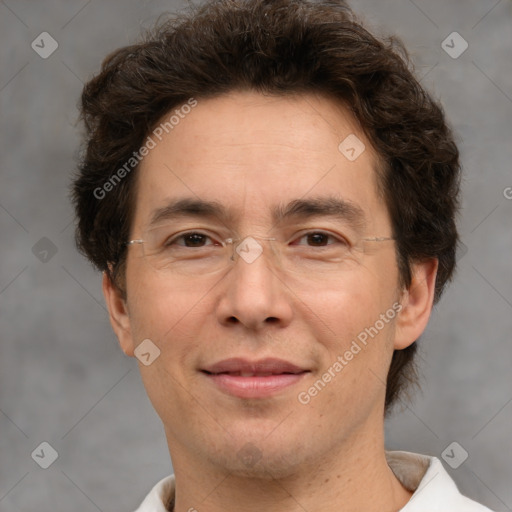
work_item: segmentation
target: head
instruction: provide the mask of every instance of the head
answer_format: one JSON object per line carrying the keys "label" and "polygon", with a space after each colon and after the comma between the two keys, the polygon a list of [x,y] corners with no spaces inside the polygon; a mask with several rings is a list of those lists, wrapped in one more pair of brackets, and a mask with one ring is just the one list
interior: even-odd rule
{"label": "head", "polygon": [[[143,340],[150,339],[161,353],[150,366],[140,365],[145,387],[171,438],[203,458],[237,469],[226,453],[229,446],[265,445],[264,452],[275,454],[274,471],[293,459],[296,442],[311,428],[324,429],[325,444],[305,450],[312,458],[331,444],[367,427],[400,400],[417,378],[414,360],[418,339],[454,270],[457,235],[455,220],[459,182],[458,152],[440,106],[422,88],[410,70],[404,48],[396,39],[380,40],[369,34],[342,2],[293,0],[218,0],[162,24],[138,44],[119,49],[104,60],[102,71],[84,87],[81,109],[88,134],[73,193],[78,218],[77,241],[80,248],[104,274],[104,287],[112,323],[124,352],[131,356]],[[249,264],[240,257],[216,272],[172,273],[150,263],[146,243],[127,244],[132,240],[146,240],[156,215],[179,232],[198,230],[217,241],[250,236],[261,243],[262,254]],[[212,387],[203,369],[229,357],[288,359],[305,371],[301,383],[278,395],[260,400],[229,396]],[[312,242],[302,233],[320,231],[357,241],[358,255],[338,265],[313,266],[311,272],[290,272],[279,257]],[[266,437],[288,413],[294,421]],[[345,208],[343,223],[325,211]],[[182,215],[169,217],[170,204],[180,203]],[[277,215],[294,208],[309,215]],[[218,207],[206,212],[206,202]],[[282,245],[267,240],[274,236]]]}

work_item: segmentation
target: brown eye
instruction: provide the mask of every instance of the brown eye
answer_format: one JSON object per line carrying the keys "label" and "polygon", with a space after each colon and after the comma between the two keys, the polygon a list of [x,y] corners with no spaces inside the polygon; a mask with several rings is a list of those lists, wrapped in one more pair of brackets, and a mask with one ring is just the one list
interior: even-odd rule
{"label": "brown eye", "polygon": [[306,235],[309,244],[315,246],[323,246],[327,245],[329,237],[330,236],[324,233],[314,233]]}
{"label": "brown eye", "polygon": [[212,243],[207,243],[208,240],[213,240],[209,236],[203,233],[197,232],[190,232],[179,235],[173,238],[168,239],[165,243],[165,247],[170,247],[175,246],[193,248],[198,248],[210,245],[216,245]]}
{"label": "brown eye", "polygon": [[198,247],[203,245],[207,237],[205,235],[197,233],[193,233],[191,234],[185,235],[182,237],[185,242],[185,245],[189,247]]}
{"label": "brown eye", "polygon": [[[347,245],[347,243],[341,238],[325,232],[318,231],[316,232],[312,232],[306,233],[299,237],[297,245],[306,245],[310,247],[325,247],[337,244]],[[301,242],[303,239],[306,243]]]}

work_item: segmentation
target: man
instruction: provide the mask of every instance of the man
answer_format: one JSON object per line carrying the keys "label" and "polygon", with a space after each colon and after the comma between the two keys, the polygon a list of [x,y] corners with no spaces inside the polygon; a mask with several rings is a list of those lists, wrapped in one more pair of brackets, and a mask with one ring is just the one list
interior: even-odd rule
{"label": "man", "polygon": [[281,0],[219,0],[166,23],[142,43],[117,50],[105,60],[101,73],[84,87],[82,107],[88,142],[74,187],[79,248],[104,272],[103,287],[111,322],[124,353],[137,358],[147,393],[163,423],[175,473],[157,483],[137,511],[397,511],[481,511],[489,510],[461,495],[437,458],[384,450],[383,418],[415,378],[414,354],[433,307],[454,270],[457,235],[454,219],[458,204],[459,156],[441,109],[422,89],[399,54],[399,42],[379,42],[361,26],[343,3],[331,1]]}

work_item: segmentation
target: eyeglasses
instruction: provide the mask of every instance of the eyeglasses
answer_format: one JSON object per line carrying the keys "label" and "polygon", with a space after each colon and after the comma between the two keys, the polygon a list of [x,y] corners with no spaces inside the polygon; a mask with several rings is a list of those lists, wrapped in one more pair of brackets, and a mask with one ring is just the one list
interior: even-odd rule
{"label": "eyeglasses", "polygon": [[227,269],[240,259],[243,264],[253,264],[262,257],[269,257],[275,266],[285,272],[314,279],[347,271],[362,263],[365,256],[375,253],[380,243],[395,240],[391,237],[366,237],[353,240],[338,233],[317,229],[306,230],[294,234],[292,238],[274,237],[248,236],[244,238],[222,238],[207,230],[195,229],[177,232],[175,224],[168,224],[147,230],[140,239],[131,240],[125,245],[130,246],[138,245],[142,246],[142,255],[153,268],[159,272],[177,276],[200,276],[216,273]]}

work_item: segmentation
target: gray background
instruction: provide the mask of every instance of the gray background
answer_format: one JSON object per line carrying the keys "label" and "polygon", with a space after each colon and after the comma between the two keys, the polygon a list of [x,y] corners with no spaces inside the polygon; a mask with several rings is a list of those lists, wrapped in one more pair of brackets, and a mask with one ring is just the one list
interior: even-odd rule
{"label": "gray background", "polygon": [[[83,82],[90,78],[108,52],[135,40],[141,27],[152,25],[158,14],[185,4],[177,1],[6,0],[0,3],[0,109],[1,115],[0,264],[0,511],[127,511],[135,509],[154,483],[172,471],[162,425],[146,396],[135,360],[124,356],[108,324],[98,274],[76,253],[73,243],[73,216],[67,195],[80,136],[76,106]],[[388,448],[422,452],[440,457],[444,449],[455,440],[470,454],[467,460],[455,470],[445,465],[464,493],[497,511],[512,510],[512,445],[510,438],[512,411],[511,343],[512,313],[511,231],[512,197],[512,141],[512,3],[508,0],[361,0],[351,3],[373,30],[396,33],[406,41],[422,81],[442,102],[457,133],[464,162],[463,207],[459,225],[467,253],[460,258],[457,277],[434,312],[422,342],[423,393],[386,423]],[[60,46],[48,59],[42,59],[30,46],[42,31],[48,31]],[[469,47],[457,60],[447,55],[440,43],[455,30],[469,43]],[[30,454],[45,440],[58,452],[58,458],[47,470],[39,467]],[[453,453],[459,459],[462,453],[458,446]]]}

